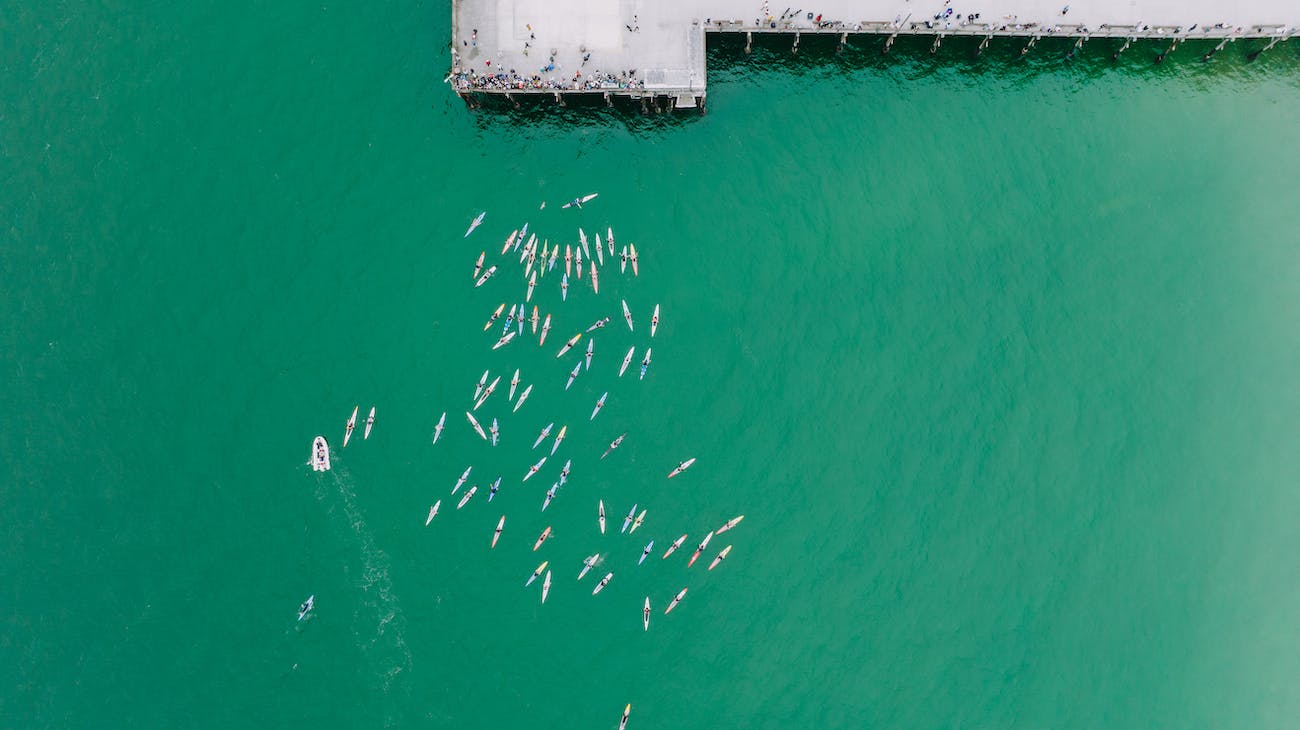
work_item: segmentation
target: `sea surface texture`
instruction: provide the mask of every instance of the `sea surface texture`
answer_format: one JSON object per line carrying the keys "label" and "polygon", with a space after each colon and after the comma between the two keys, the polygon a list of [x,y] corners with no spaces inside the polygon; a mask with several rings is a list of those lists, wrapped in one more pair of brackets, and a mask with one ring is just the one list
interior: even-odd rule
{"label": "sea surface texture", "polygon": [[[660,728],[1289,728],[1300,718],[1300,82],[1296,40],[1247,60],[1260,44],[1236,43],[1202,64],[1207,47],[1188,42],[1156,66],[1160,46],[1138,43],[1114,63],[1110,41],[1092,41],[1071,61],[1068,42],[1045,39],[1022,61],[1018,42],[999,39],[977,60],[973,41],[901,40],[887,57],[876,40],[806,39],[793,59],[787,42],[711,42],[708,114],[662,115],[548,104],[472,112],[446,88],[449,3],[107,2],[24,4],[0,13],[0,375],[0,726],[8,728],[613,728],[630,702],[629,730]],[[541,278],[531,303],[555,318],[544,348],[530,331],[494,352],[506,316],[483,332],[493,308],[525,299],[522,269],[500,246],[523,223],[549,244],[577,244],[577,228],[638,247],[639,276],[604,259],[598,294],[574,275],[561,302],[559,266]],[[497,448],[476,436],[464,415],[483,369],[503,380],[475,416],[502,431]],[[535,479],[520,479],[555,439],[529,450],[548,421],[568,435]],[[378,407],[373,434],[341,446],[345,418]],[[315,474],[306,461],[314,435],[330,439],[334,470]],[[702,536],[740,513],[747,518],[685,566]],[[516,413],[505,392],[515,368],[534,391]],[[524,581],[543,559],[554,573],[548,601]],[[594,360],[566,392],[563,382],[593,336]],[[557,360],[566,339],[606,315],[612,320]],[[499,274],[475,289],[473,263],[483,250]],[[540,504],[567,458],[573,473],[544,513]],[[617,531],[634,502],[648,514],[635,536]],[[596,552],[604,561],[578,584],[581,559]],[[608,507],[608,535],[597,531],[597,500]],[[659,557],[682,532],[687,544],[668,561]],[[671,481],[666,472],[692,456],[699,461]],[[298,604],[315,594],[315,610],[296,622]],[[628,346],[637,350],[625,377],[616,373]],[[596,191],[582,211],[559,205]]]}

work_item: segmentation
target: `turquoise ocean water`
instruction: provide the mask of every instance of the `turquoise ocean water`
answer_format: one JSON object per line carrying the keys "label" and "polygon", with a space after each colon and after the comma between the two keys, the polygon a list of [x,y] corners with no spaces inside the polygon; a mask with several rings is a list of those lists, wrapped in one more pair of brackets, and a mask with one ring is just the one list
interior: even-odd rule
{"label": "turquoise ocean water", "polygon": [[[902,42],[886,60],[865,42],[845,53],[714,44],[707,116],[646,117],[589,110],[470,113],[445,87],[448,4],[54,3],[0,12],[0,125],[3,423],[0,427],[0,727],[421,727],[612,728],[630,701],[630,728],[1284,728],[1300,717],[1300,494],[1297,490],[1300,335],[1300,90],[1294,41],[1249,62],[1241,43],[1203,65],[1193,44],[1153,67],[1154,47],[1135,47],[1116,65],[1103,41],[1064,63],[1065,45],[1041,44],[1025,64],[1008,43],[973,61],[973,46]],[[553,243],[609,227],[640,251],[640,277],[603,267],[599,296],[575,283],[563,304],[553,271],[533,299],[556,320],[544,349],[527,336],[494,353],[482,325],[497,304],[525,296],[518,270],[496,255],[507,233],[525,223]],[[463,415],[483,368],[508,378],[516,366],[535,391],[517,414],[496,394],[479,412],[500,419],[503,443],[493,450],[468,429]],[[562,390],[575,356],[553,357],[565,338],[605,315],[590,371]],[[568,438],[538,477],[521,485],[535,434],[549,421],[569,424]],[[718,570],[684,563],[702,534],[742,512],[747,520],[704,552],[735,546]],[[342,423],[355,405],[379,408],[374,435],[341,449]],[[655,350],[645,381],[615,375],[627,346]],[[317,476],[304,465],[316,433],[334,444],[334,471]],[[448,490],[469,464],[481,492],[459,512]],[[543,558],[556,573],[547,604],[522,582]],[[568,457],[574,474],[544,514],[541,496]],[[503,271],[480,289],[469,278],[482,249]],[[649,511],[636,536],[616,534],[632,502]],[[582,557],[599,550],[606,563],[575,584]],[[560,210],[561,201],[598,190],[584,211]],[[607,504],[612,534],[597,533],[596,500]],[[656,302],[664,319],[653,342],[644,328]],[[683,531],[688,545],[667,562],[658,556]],[[295,624],[297,604],[314,592],[314,615]],[[428,440],[441,411],[450,425],[437,447]],[[699,463],[671,482],[665,472],[692,455]],[[633,307],[636,332],[621,325],[618,300]],[[502,513],[508,526],[495,551],[487,543]],[[690,593],[669,617],[661,610],[682,586]],[[535,554],[531,542],[549,524],[556,536]],[[655,604],[649,633],[640,624],[643,597]],[[615,579],[593,599],[592,580],[611,570]],[[463,229],[481,209],[487,220],[467,241]],[[489,506],[483,492],[499,473],[503,489]],[[597,456],[622,431],[626,443],[603,461]],[[427,507],[441,497],[442,513],[425,529]]]}

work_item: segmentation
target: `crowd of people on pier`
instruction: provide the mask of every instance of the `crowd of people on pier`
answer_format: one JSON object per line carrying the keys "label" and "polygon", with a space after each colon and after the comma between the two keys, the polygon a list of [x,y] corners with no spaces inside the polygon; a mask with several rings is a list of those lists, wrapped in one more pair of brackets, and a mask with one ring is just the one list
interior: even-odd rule
{"label": "crowd of people on pier", "polygon": [[556,70],[553,64],[539,72],[529,75],[518,74],[515,69],[478,72],[471,67],[458,67],[449,79],[457,89],[469,90],[580,91],[644,89],[644,80],[636,78],[635,70],[621,71],[617,74],[597,71],[584,74],[580,69],[570,77],[542,76],[550,70]]}

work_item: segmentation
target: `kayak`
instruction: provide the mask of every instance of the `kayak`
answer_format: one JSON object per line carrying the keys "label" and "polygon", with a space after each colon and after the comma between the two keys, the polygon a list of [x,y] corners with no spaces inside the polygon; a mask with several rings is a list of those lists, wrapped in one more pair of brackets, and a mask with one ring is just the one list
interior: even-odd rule
{"label": "kayak", "polygon": [[506,345],[516,336],[516,332],[512,331],[505,334],[493,345],[492,350],[496,350]]}
{"label": "kayak", "polygon": [[565,386],[565,390],[567,391],[581,371],[583,362],[579,361],[571,372]]}
{"label": "kayak", "polygon": [[623,314],[630,331],[634,331],[632,316],[625,300],[621,300]]}
{"label": "kayak", "polygon": [[646,513],[648,510],[643,509],[639,515],[635,518],[631,527],[628,534],[632,534],[638,528],[643,524]]}
{"label": "kayak", "polygon": [[585,366],[587,370],[589,370],[594,350],[594,338],[590,338],[588,342],[585,359]]}
{"label": "kayak", "polygon": [[462,474],[455,484],[451,492],[454,495],[467,479],[471,472],[473,466],[469,466]]}
{"label": "kayak", "polygon": [[709,532],[705,537],[696,550],[688,562],[688,567],[692,566],[701,553],[707,546],[714,534],[713,532]]}
{"label": "kayak", "polygon": [[544,572],[550,561],[543,561],[543,563],[537,568],[526,582],[525,586],[531,585],[532,582]]}
{"label": "kayak", "polygon": [[626,267],[628,262],[627,247],[625,246],[621,251],[620,256],[621,261],[620,268],[621,273],[626,273]]}
{"label": "kayak", "polygon": [[468,237],[483,221],[486,214],[485,212],[481,212],[476,218],[474,218],[463,237]]}
{"label": "kayak", "polygon": [[573,348],[581,338],[582,333],[578,333],[568,340],[568,341],[559,351],[556,356],[557,359],[563,356]]}
{"label": "kayak", "polygon": [[633,358],[635,346],[632,346],[622,362],[619,373],[619,378],[623,375]]}
{"label": "kayak", "polygon": [[488,437],[479,423],[470,412],[466,412],[466,415],[469,422],[478,434],[486,441]]}
{"label": "kayak", "polygon": [[489,430],[491,435],[490,441],[492,446],[497,447],[499,435],[499,428],[497,419],[494,417]]}
{"label": "kayak", "polygon": [[639,276],[638,267],[638,258],[634,243],[630,244],[630,251],[629,258],[635,276]]}
{"label": "kayak", "polygon": [[528,284],[526,296],[526,301],[530,301],[536,285],[536,280],[537,276],[536,272],[532,272]]}
{"label": "kayak", "polygon": [[627,434],[624,433],[611,442],[609,446],[600,458],[602,459],[618,447],[621,443]]}
{"label": "kayak", "polygon": [[583,251],[590,260],[590,251],[588,239],[583,228],[578,229],[580,243]]}
{"label": "kayak", "polygon": [[488,498],[489,504],[493,499],[495,495],[498,491],[501,480],[501,477],[498,477],[491,486]]}
{"label": "kayak", "polygon": [[719,553],[711,563],[708,568],[710,571],[719,564],[726,558],[732,547],[731,545],[728,545]]}
{"label": "kayak", "polygon": [[567,425],[564,425],[560,430],[553,444],[550,454],[554,455],[556,451],[565,437],[567,430]]}
{"label": "kayak", "polygon": [[536,464],[530,467],[528,473],[524,476],[522,481],[527,481],[532,476],[538,472],[544,464],[547,458],[546,456],[543,456]]}
{"label": "kayak", "polygon": [[483,273],[481,277],[476,281],[475,286],[477,288],[481,286],[497,271],[497,265],[492,265],[487,271]]}
{"label": "kayak", "polygon": [[518,250],[521,244],[524,242],[528,235],[528,223],[525,223],[523,227],[521,228],[518,237],[514,240],[513,250]]}
{"label": "kayak", "polygon": [[476,262],[472,280],[477,280],[477,279],[481,272],[483,263],[485,259],[486,252],[482,251]]}
{"label": "kayak", "polygon": [[669,473],[667,478],[672,478],[689,468],[696,460],[694,457],[681,463]]}
{"label": "kayak", "polygon": [[577,579],[580,581],[596,563],[600,557],[598,552],[586,558],[583,563],[583,567],[579,574]]}
{"label": "kayak", "polygon": [[615,252],[614,238],[614,234],[612,232],[612,227],[607,228],[607,243],[608,251],[609,255],[613,256]]}
{"label": "kayak", "polygon": [[512,304],[508,312],[506,320],[503,329],[503,334],[509,330],[514,321],[517,306]]}
{"label": "kayak", "polygon": [[581,208],[583,203],[587,202],[597,197],[598,193],[594,193],[578,198],[576,198],[572,201],[563,205],[562,208],[565,209],[574,206]]}
{"label": "kayak", "polygon": [[591,262],[590,265],[591,270],[590,277],[594,293],[598,294],[598,270],[595,262]]}
{"label": "kayak", "polygon": [[600,581],[593,591],[592,595],[598,594],[609,582],[612,578],[613,574],[614,573],[610,572]]}
{"label": "kayak", "polygon": [[651,540],[644,549],[642,554],[638,562],[638,565],[642,564],[653,548],[654,540]]}
{"label": "kayak", "polygon": [[544,501],[541,510],[545,511],[555,496],[558,488],[558,484],[553,484],[551,488],[546,493]]}
{"label": "kayak", "polygon": [[539,342],[539,346],[543,345],[547,334],[551,328],[550,321],[551,323],[551,316],[548,312],[543,325]]}
{"label": "kayak", "polygon": [[651,361],[652,348],[648,348],[641,364],[640,379],[643,379],[647,371]]}
{"label": "kayak", "polygon": [[572,459],[568,459],[565,464],[561,471],[560,477],[558,482],[560,486],[564,485],[570,472],[571,460]]}
{"label": "kayak", "polygon": [[457,506],[458,511],[460,509],[473,497],[477,490],[477,485],[473,485],[461,499]]}
{"label": "kayak", "polygon": [[626,706],[621,719],[619,727],[619,730],[625,730],[629,715],[630,715],[631,706],[629,702]]}
{"label": "kayak", "polygon": [[314,593],[304,602],[300,606],[297,620],[300,621],[314,608]]}
{"label": "kayak", "polygon": [[516,389],[520,382],[519,374],[521,373],[518,368],[512,377],[510,384],[510,389],[508,395],[508,401],[513,400],[516,390]]}
{"label": "kayak", "polygon": [[610,320],[608,316],[595,322],[585,330],[589,333],[601,328],[607,325]]}
{"label": "kayak", "polygon": [[441,501],[437,500],[431,507],[431,508],[426,519],[425,527],[431,523],[432,519],[436,516],[440,507]]}
{"label": "kayak", "polygon": [[516,402],[512,412],[517,412],[517,411],[527,398],[531,392],[533,386],[530,384],[521,393],[519,398]]}
{"label": "kayak", "polygon": [[505,521],[505,516],[503,515],[500,519],[495,529],[491,544],[491,548],[495,548],[495,547],[503,530]]}
{"label": "kayak", "polygon": [[565,275],[566,277],[572,272],[572,253],[570,245],[566,244],[565,249]]}
{"label": "kayak", "polygon": [[547,598],[551,584],[551,571],[548,570],[545,575],[543,583],[541,602],[544,604]]}
{"label": "kayak", "polygon": [[605,509],[603,504],[603,500],[600,500],[598,508],[598,522],[601,534],[605,534],[606,530],[606,524]]}
{"label": "kayak", "polygon": [[535,543],[533,551],[537,551],[546,540],[550,538],[552,529],[549,525],[543,531]]}
{"label": "kayak", "polygon": [[744,519],[744,514],[727,521],[724,525],[716,530],[716,534],[721,534],[733,528],[737,525]]}
{"label": "kayak", "polygon": [[621,528],[620,532],[624,534],[635,517],[637,505],[635,503],[633,507],[626,517]]}
{"label": "kayak", "polygon": [[538,330],[539,316],[538,307],[534,305],[532,314],[530,318],[531,330],[531,334],[536,335]]}
{"label": "kayak", "polygon": [[669,605],[666,610],[665,615],[671,612],[687,593],[687,588],[683,588],[675,597]]}
{"label": "kayak", "polygon": [[597,253],[597,259],[600,265],[604,266],[603,257],[603,249],[600,238],[599,233],[596,233],[595,238],[595,242]]}
{"label": "kayak", "polygon": [[524,313],[525,311],[525,304],[520,302],[518,310],[518,315],[516,319],[517,333],[522,336],[525,319]]}
{"label": "kayak", "polygon": [[354,429],[359,406],[357,406],[347,421],[345,429],[345,435],[343,441],[343,445],[345,448]]}
{"label": "kayak", "polygon": [[649,620],[651,611],[649,598],[646,596],[643,611],[643,618],[644,630],[648,631]]}
{"label": "kayak", "polygon": [[581,249],[577,249],[575,252],[575,269],[577,278],[581,280],[582,274],[582,269],[583,253]]}
{"label": "kayak", "polygon": [[659,321],[660,305],[656,304],[651,321],[651,337],[654,337],[656,332]]}
{"label": "kayak", "polygon": [[557,262],[559,248],[557,243],[557,246],[551,248],[550,256],[547,262],[547,270],[554,270]]}
{"label": "kayak", "polygon": [[445,426],[445,420],[446,412],[442,412],[440,418],[435,427],[432,443],[436,444]]}
{"label": "kayak", "polygon": [[535,441],[533,448],[534,450],[548,436],[553,426],[553,422],[545,426]]}
{"label": "kayak", "polygon": [[597,402],[589,420],[594,420],[594,418],[605,404],[608,392],[604,392]]}
{"label": "kayak", "polygon": [[328,443],[323,436],[317,436],[313,439],[311,465],[314,471],[327,471],[331,469],[331,464]]}
{"label": "kayak", "polygon": [[485,370],[476,386],[476,389],[473,398],[476,402],[477,401],[483,390],[486,383],[489,371]]}
{"label": "kayak", "polygon": [[683,544],[687,537],[687,535],[683,534],[672,543],[667,551],[663,554],[663,559],[666,559],[670,556]]}
{"label": "kayak", "polygon": [[[494,392],[495,388],[499,382],[501,376],[497,376],[489,386],[483,390],[481,396],[476,402],[473,408],[476,411],[490,396]],[[506,338],[502,338],[507,341],[514,336],[514,332],[508,334]]]}
{"label": "kayak", "polygon": [[506,240],[501,253],[503,255],[512,247],[516,238],[519,234],[519,230],[515,230],[510,234]]}

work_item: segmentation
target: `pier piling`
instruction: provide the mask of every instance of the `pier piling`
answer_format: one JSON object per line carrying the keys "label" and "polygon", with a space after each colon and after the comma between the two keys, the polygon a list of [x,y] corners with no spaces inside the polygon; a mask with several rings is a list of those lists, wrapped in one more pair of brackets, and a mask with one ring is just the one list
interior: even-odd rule
{"label": "pier piling", "polygon": [[1035,45],[1039,39],[1039,36],[1033,35],[1029,40],[1025,46],[1021,49],[1020,54],[1021,57],[1025,56]]}
{"label": "pier piling", "polygon": [[1228,38],[1224,38],[1217,46],[1203,55],[1201,59],[1202,62],[1208,62],[1212,56],[1223,49],[1232,39]]}
{"label": "pier piling", "polygon": [[752,32],[746,31],[746,42],[744,50],[745,54],[750,54],[752,49]]}
{"label": "pier piling", "polygon": [[934,41],[929,51],[930,54],[932,55],[936,54],[941,44],[943,37],[943,33],[936,36]]}
{"label": "pier piling", "polygon": [[792,48],[792,53],[797,55],[801,34],[802,33],[796,31]]}
{"label": "pier piling", "polygon": [[1168,49],[1167,49],[1156,57],[1155,62],[1156,64],[1162,63],[1165,58],[1173,51],[1175,50],[1179,42],[1179,38],[1175,38],[1172,42]]}
{"label": "pier piling", "polygon": [[895,32],[895,33],[889,35],[882,49],[882,55],[885,55],[889,53],[893,44],[899,34]]}
{"label": "pier piling", "polygon": [[839,42],[837,49],[837,54],[842,54],[844,50],[847,43],[848,34],[846,32],[841,34]]}
{"label": "pier piling", "polygon": [[1118,50],[1113,54],[1112,59],[1117,61],[1123,52],[1129,48],[1134,39],[1133,37],[1128,37],[1130,38],[1126,38],[1124,42]]}
{"label": "pier piling", "polygon": [[983,52],[990,42],[993,36],[990,34],[984,37],[978,46],[976,52],[976,57],[979,57]]}

